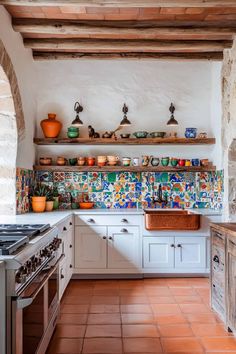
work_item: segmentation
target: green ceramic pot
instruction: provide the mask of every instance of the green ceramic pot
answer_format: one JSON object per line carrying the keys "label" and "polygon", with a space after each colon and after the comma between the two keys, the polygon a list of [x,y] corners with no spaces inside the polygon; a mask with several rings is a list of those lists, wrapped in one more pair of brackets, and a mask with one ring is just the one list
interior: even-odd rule
{"label": "green ceramic pot", "polygon": [[164,157],[166,158],[162,158],[161,161],[162,166],[164,166],[164,167],[169,165],[169,157]]}
{"label": "green ceramic pot", "polygon": [[53,208],[55,210],[57,210],[59,207],[59,197],[54,197]]}
{"label": "green ceramic pot", "polygon": [[148,136],[148,132],[142,131],[138,131],[140,132],[136,132],[132,134],[137,138],[146,138]]}
{"label": "green ceramic pot", "polygon": [[67,131],[67,134],[68,138],[78,138],[79,136],[79,128],[77,127],[69,127]]}
{"label": "green ceramic pot", "polygon": [[171,166],[176,167],[178,164],[178,159],[171,159],[170,164],[171,162]]}
{"label": "green ceramic pot", "polygon": [[72,166],[75,166],[77,162],[77,158],[70,158],[69,160],[69,164]]}

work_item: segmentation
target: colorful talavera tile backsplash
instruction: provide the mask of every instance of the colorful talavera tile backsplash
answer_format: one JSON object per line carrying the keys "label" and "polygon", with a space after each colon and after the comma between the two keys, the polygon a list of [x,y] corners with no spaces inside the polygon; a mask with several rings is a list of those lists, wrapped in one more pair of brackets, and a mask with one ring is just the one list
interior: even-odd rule
{"label": "colorful talavera tile backsplash", "polygon": [[37,181],[58,188],[60,204],[60,209],[70,209],[74,203],[80,201],[83,195],[88,195],[89,199],[94,202],[96,208],[127,208],[146,207],[153,207],[152,197],[157,193],[159,185],[161,183],[163,195],[168,197],[168,205],[156,205],[156,207],[179,208],[208,208],[221,209],[223,200],[223,171],[194,173],[190,172],[181,173],[153,172],[144,173],[118,172],[105,173],[95,172],[59,172],[37,171],[35,177]]}
{"label": "colorful talavera tile backsplash", "polygon": [[30,197],[31,189],[33,185],[34,181],[34,172],[31,170],[19,168],[17,168],[16,171],[16,210],[17,214],[20,214],[25,213],[30,211]]}

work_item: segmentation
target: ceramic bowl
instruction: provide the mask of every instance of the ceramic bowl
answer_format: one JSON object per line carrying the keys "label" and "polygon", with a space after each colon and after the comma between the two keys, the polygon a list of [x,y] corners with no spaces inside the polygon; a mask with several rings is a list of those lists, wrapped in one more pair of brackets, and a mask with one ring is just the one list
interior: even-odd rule
{"label": "ceramic bowl", "polygon": [[164,138],[166,134],[165,132],[154,132],[150,133],[151,138]]}
{"label": "ceramic bowl", "polygon": [[81,202],[79,203],[80,209],[89,209],[93,208],[94,204],[93,202]]}
{"label": "ceramic bowl", "polygon": [[120,136],[122,139],[126,139],[130,138],[130,134],[128,133],[126,134],[120,134]]}
{"label": "ceramic bowl", "polygon": [[196,138],[197,134],[197,128],[186,128],[185,133],[185,137],[188,138]]}
{"label": "ceramic bowl", "polygon": [[48,157],[41,157],[39,160],[40,165],[42,165],[47,166],[52,165],[52,158]]}
{"label": "ceramic bowl", "polygon": [[158,166],[160,162],[160,159],[155,157],[152,157],[151,160],[151,165],[154,166]]}
{"label": "ceramic bowl", "polygon": [[138,131],[140,132],[136,132],[132,134],[137,138],[146,138],[148,136],[148,132],[142,131]]}

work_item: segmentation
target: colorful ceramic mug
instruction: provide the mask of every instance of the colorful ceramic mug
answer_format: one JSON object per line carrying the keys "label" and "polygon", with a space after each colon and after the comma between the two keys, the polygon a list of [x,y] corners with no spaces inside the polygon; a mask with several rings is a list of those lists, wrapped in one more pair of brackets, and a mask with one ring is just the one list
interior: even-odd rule
{"label": "colorful ceramic mug", "polygon": [[198,159],[192,159],[192,166],[199,166],[200,164],[200,160]]}
{"label": "colorful ceramic mug", "polygon": [[95,157],[88,157],[87,160],[88,166],[94,166],[95,164]]}
{"label": "colorful ceramic mug", "polygon": [[161,163],[163,167],[164,165],[164,167],[169,165],[169,157],[165,157],[161,159]]}
{"label": "colorful ceramic mug", "polygon": [[179,163],[178,161],[179,165],[180,166],[182,167],[185,166],[185,159],[179,159]]}
{"label": "colorful ceramic mug", "polygon": [[131,160],[131,158],[127,157],[123,157],[122,160],[123,166],[130,166]]}
{"label": "colorful ceramic mug", "polygon": [[150,156],[145,155],[143,156],[142,157],[142,166],[146,166],[145,167],[149,165],[150,157]]}
{"label": "colorful ceramic mug", "polygon": [[139,166],[139,157],[135,157],[134,159],[133,157],[133,166],[137,166],[135,167]]}
{"label": "colorful ceramic mug", "polygon": [[188,160],[188,158],[185,162],[185,166],[188,167],[192,166],[191,165],[191,160]]}

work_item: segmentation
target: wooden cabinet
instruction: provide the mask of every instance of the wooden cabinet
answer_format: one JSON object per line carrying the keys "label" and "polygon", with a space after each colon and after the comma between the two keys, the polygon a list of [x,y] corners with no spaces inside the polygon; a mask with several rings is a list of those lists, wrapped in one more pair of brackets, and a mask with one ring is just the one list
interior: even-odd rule
{"label": "wooden cabinet", "polygon": [[107,262],[106,256],[107,252],[107,228],[104,226],[80,226],[75,228],[75,258],[74,262],[75,264],[75,268],[84,268],[88,269],[99,268],[106,268]]}
{"label": "wooden cabinet", "polygon": [[196,269],[204,269],[206,266],[206,238],[197,236],[195,237],[188,236],[184,237],[170,237],[166,236],[164,237],[155,236],[151,237],[144,237],[143,244],[143,264],[144,268],[152,268],[157,272],[162,269],[174,273],[180,270],[188,272],[189,269],[193,270]]}
{"label": "wooden cabinet", "polygon": [[187,269],[192,268],[206,268],[206,241],[205,237],[199,237],[175,237],[175,268],[185,268]]}
{"label": "wooden cabinet", "polygon": [[226,285],[227,291],[227,325],[235,334],[236,332],[236,240],[234,239],[228,238],[227,243],[227,281]]}
{"label": "wooden cabinet", "polygon": [[124,269],[139,267],[141,262],[141,257],[140,252],[139,241],[140,237],[139,232],[139,227],[131,226],[132,227],[108,227],[108,268],[114,268],[119,269],[126,268]]}
{"label": "wooden cabinet", "polygon": [[146,237],[143,241],[143,264],[144,268],[154,268],[158,269],[163,268],[174,268],[174,237]]}

